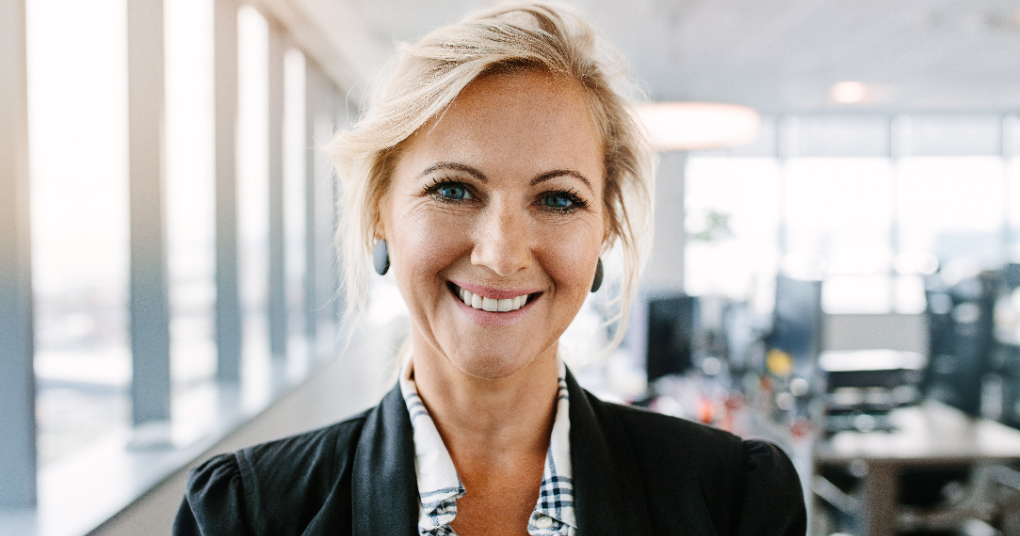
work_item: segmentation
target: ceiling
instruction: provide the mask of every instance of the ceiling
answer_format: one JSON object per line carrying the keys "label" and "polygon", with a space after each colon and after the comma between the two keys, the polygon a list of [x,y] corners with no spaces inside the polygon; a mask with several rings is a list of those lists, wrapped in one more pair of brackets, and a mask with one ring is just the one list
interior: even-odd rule
{"label": "ceiling", "polygon": [[[572,1],[630,61],[632,78],[655,100],[711,101],[744,104],[767,113],[862,112],[1020,112],[1020,1],[1011,0],[575,0]],[[437,26],[450,23],[491,2],[472,0],[423,1],[418,0],[368,0],[349,4],[366,26],[364,33],[389,55],[396,40],[415,40]],[[841,81],[860,81],[869,88],[863,101],[851,105],[834,103],[830,97],[831,85]]]}

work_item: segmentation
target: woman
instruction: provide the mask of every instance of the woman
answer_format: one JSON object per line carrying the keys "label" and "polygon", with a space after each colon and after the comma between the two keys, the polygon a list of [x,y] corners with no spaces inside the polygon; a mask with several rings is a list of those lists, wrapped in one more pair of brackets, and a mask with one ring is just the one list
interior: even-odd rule
{"label": "woman", "polygon": [[725,534],[804,534],[806,517],[798,478],[787,457],[774,447],[684,421],[602,402],[580,388],[557,356],[557,341],[602,278],[601,254],[617,244],[624,252],[623,316],[636,283],[648,229],[651,184],[646,155],[623,100],[612,88],[588,24],[561,9],[538,4],[497,7],[427,35],[418,45],[406,48],[379,99],[351,132],[340,134],[329,146],[344,185],[344,248],[351,310],[360,309],[370,253],[380,275],[391,269],[411,313],[410,351],[397,386],[374,409],[330,427],[213,458],[194,471],[174,528],[177,534],[457,534],[463,535]]}

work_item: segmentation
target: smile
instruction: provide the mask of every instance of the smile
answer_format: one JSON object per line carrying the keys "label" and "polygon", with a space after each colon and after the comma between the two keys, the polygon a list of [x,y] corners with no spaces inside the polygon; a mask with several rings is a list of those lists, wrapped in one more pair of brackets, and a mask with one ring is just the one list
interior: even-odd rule
{"label": "smile", "polygon": [[525,306],[533,297],[531,294],[525,293],[511,297],[491,298],[466,290],[451,282],[449,286],[454,295],[459,298],[462,303],[474,309],[489,312],[513,312]]}

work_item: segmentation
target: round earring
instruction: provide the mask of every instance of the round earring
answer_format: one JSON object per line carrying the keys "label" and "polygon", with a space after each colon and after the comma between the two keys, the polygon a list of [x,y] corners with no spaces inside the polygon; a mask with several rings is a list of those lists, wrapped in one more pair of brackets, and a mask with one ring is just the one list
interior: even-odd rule
{"label": "round earring", "polygon": [[600,256],[598,260],[594,279],[592,284],[591,291],[593,293],[599,290],[603,282],[604,274],[603,264]]}
{"label": "round earring", "polygon": [[390,263],[387,244],[385,240],[380,240],[376,242],[373,253],[373,263],[375,271],[380,275],[385,275],[390,267]]}

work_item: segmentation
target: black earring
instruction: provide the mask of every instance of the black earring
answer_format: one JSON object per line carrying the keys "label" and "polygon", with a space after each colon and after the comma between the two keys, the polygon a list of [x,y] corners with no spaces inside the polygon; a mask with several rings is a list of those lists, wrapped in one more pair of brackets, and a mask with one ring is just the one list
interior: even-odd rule
{"label": "black earring", "polygon": [[603,264],[600,256],[597,265],[594,280],[592,284],[591,291],[593,293],[599,290],[603,282],[604,274]]}
{"label": "black earring", "polygon": [[390,267],[390,263],[387,244],[385,240],[380,240],[376,242],[373,253],[373,263],[375,271],[380,275],[385,275]]}

